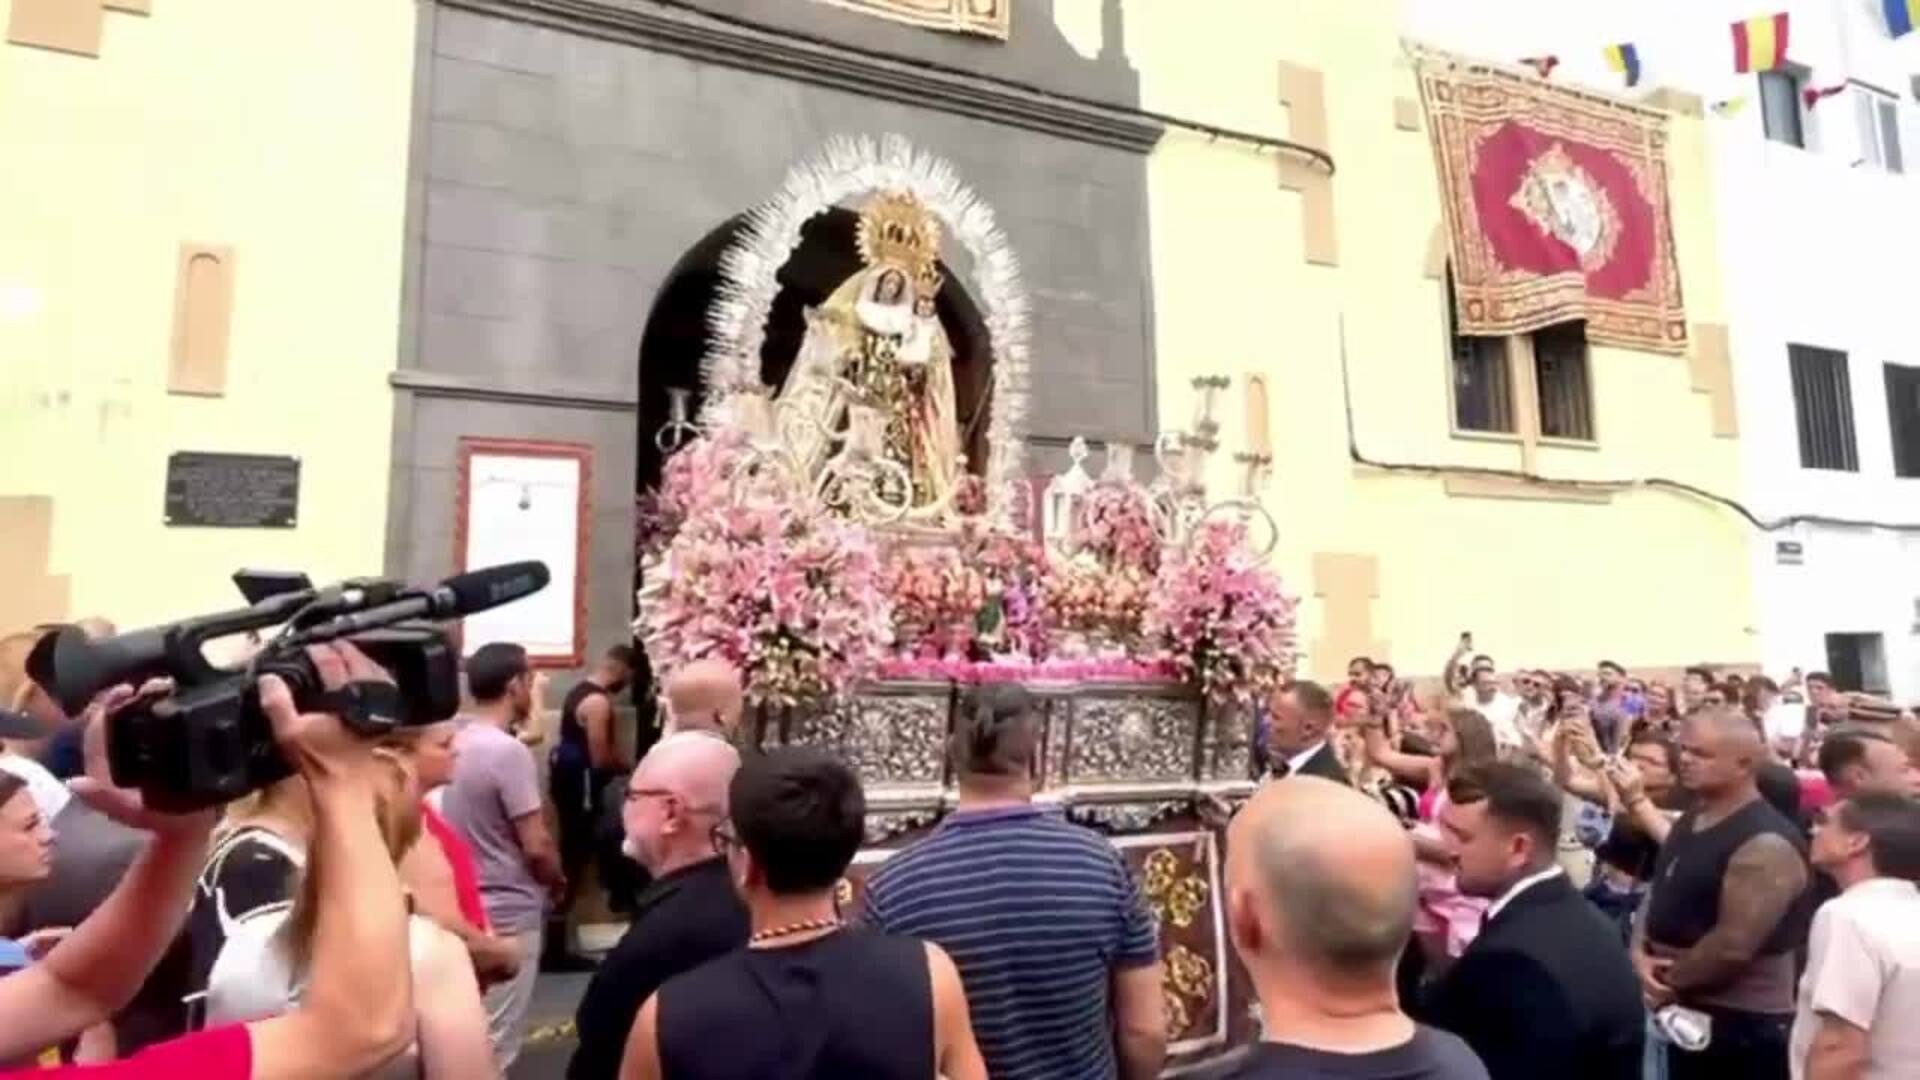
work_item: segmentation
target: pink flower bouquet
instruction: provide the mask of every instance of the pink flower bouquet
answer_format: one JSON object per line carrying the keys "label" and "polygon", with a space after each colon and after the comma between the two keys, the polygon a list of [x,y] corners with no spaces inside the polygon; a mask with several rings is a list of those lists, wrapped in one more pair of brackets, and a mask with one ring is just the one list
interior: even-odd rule
{"label": "pink flower bouquet", "polygon": [[1161,540],[1155,528],[1145,493],[1137,488],[1110,482],[1104,482],[1094,486],[1087,494],[1081,508],[1079,539],[1081,549],[1092,554],[1109,568],[1138,568],[1150,577],[1158,571],[1161,560]]}
{"label": "pink flower bouquet", "polygon": [[662,555],[690,516],[697,508],[726,502],[733,470],[747,450],[747,437],[738,430],[728,428],[696,437],[666,459],[658,488],[637,497],[636,558],[642,563]]}
{"label": "pink flower bouquet", "polygon": [[974,525],[964,528],[959,546],[961,558],[975,571],[985,587],[985,601],[976,619],[976,633],[987,652],[1022,655],[1035,660],[1043,658],[1049,646],[1052,616],[1044,589],[1049,569],[1042,547],[1031,535],[1013,529]]}
{"label": "pink flower bouquet", "polygon": [[722,498],[697,501],[666,552],[666,585],[642,615],[655,668],[668,669],[695,658],[718,655],[742,670],[750,701],[790,704],[840,697],[875,671],[888,652],[893,626],[877,553],[865,530],[830,517],[769,503],[738,505]]}
{"label": "pink flower bouquet", "polygon": [[974,638],[977,617],[987,602],[987,585],[979,572],[952,547],[898,547],[886,557],[882,571],[883,588],[892,603],[895,643],[900,655],[931,656],[964,655]]}
{"label": "pink flower bouquet", "polygon": [[1184,550],[1171,556],[1161,567],[1146,615],[1145,630],[1181,671],[1213,699],[1246,701],[1267,692],[1291,674],[1296,660],[1296,601],[1284,592],[1279,579],[1248,550],[1244,525],[1216,520],[1199,526]]}

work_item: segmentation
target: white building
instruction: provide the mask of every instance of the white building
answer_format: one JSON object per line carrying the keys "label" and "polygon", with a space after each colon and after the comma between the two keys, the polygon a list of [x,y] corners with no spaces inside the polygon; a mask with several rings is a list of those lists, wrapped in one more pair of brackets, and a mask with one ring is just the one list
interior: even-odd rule
{"label": "white building", "polygon": [[[1667,87],[1696,96],[1709,111],[1722,282],[1745,490],[1729,493],[1762,521],[1795,523],[1752,532],[1752,571],[1759,650],[1767,672],[1831,670],[1843,684],[1890,692],[1903,701],[1920,700],[1920,32],[1892,39],[1877,0],[1645,0],[1403,0],[1408,38],[1498,61],[1553,54],[1561,60],[1553,78],[1635,98]],[[1731,23],[1783,11],[1790,15],[1788,68],[1759,75],[1734,73]],[[1602,57],[1606,45],[1635,43],[1643,64],[1641,85],[1630,91]],[[1631,581],[1615,584],[1657,619],[1661,598],[1632,595]],[[1838,89],[1808,107],[1803,91]]]}
{"label": "white building", "polygon": [[[1920,109],[1920,35],[1892,40],[1876,4],[1805,0],[1791,4],[1790,68],[1748,77],[1749,104],[1717,127],[1714,143],[1719,231],[1748,506],[1763,519],[1807,518],[1797,525],[1753,536],[1753,570],[1764,660],[1769,671],[1830,669],[1843,685],[1891,692],[1904,701],[1920,698],[1920,268]],[[1839,90],[1807,107],[1804,91]],[[1846,522],[1915,525],[1902,530]]]}

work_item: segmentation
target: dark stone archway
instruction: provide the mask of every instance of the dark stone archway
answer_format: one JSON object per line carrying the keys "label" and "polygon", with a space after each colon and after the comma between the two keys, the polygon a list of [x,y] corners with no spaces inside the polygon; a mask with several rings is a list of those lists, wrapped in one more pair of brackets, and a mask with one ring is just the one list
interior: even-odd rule
{"label": "dark stone archway", "polygon": [[[639,354],[635,493],[648,491],[658,483],[663,460],[654,438],[670,417],[669,388],[693,389],[695,414],[705,396],[699,366],[711,339],[706,316],[720,283],[720,258],[745,226],[743,217],[734,217],[716,228],[678,259],[657,296],[642,333]],[[864,269],[854,244],[858,214],[837,206],[807,222],[800,247],[778,273],[781,289],[772,308],[761,356],[761,380],[770,386],[780,385],[800,348],[805,328],[804,310],[824,302],[843,281]],[[979,473],[986,462],[985,434],[991,370],[991,343],[980,309],[947,263],[939,264],[945,279],[935,309],[954,350],[954,377],[957,417],[971,470]]]}

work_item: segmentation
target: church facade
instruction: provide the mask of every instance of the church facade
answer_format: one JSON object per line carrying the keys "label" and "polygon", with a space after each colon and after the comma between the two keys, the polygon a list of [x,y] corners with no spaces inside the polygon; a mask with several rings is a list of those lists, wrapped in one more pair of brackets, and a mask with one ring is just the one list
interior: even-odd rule
{"label": "church facade", "polygon": [[[1148,161],[1162,128],[1134,113],[1140,93],[1118,0],[1091,5],[1079,43],[1056,23],[1049,3],[1014,3],[1006,43],[950,35],[876,18],[852,5],[624,0],[450,0],[421,6],[403,312],[394,388],[394,443],[387,545],[390,569],[419,579],[447,573],[464,552],[462,447],[495,443],[563,444],[592,463],[578,526],[579,622],[592,649],[626,637],[633,614],[635,492],[656,480],[674,390],[699,390],[722,254],[751,210],[777,192],[790,168],[839,136],[895,135],[948,162],[993,212],[1019,258],[1028,292],[1034,376],[1028,425],[1037,461],[1055,460],[1074,435],[1147,444],[1157,426]],[[782,274],[784,305],[773,313],[761,375],[777,386],[800,343],[803,306],[819,305],[856,269],[851,214],[822,217]],[[988,339],[962,265],[947,268],[940,317],[954,343],[963,421]]]}
{"label": "church facade", "polygon": [[[1714,493],[1740,489],[1740,443],[1723,349],[1665,355],[1601,345],[1580,350],[1587,427],[1570,438],[1546,430],[1534,343],[1498,343],[1501,400],[1470,384],[1449,319],[1447,245],[1432,151],[1403,36],[1488,55],[1440,6],[1343,6],[1336,21],[1296,5],[1230,0],[1203,20],[1175,5],[1105,0],[782,0],[425,0],[324,30],[291,22],[315,47],[268,62],[266,21],[295,5],[101,3],[94,52],[12,40],[0,54],[10,82],[56,105],[0,121],[5,146],[33,147],[32,197],[0,205],[30,257],[0,267],[0,335],[28,376],[5,385],[7,461],[54,460],[0,480],[7,535],[31,538],[16,623],[102,612],[140,623],[227,603],[232,568],[269,562],[332,578],[377,570],[427,580],[480,560],[474,516],[540,503],[545,473],[518,472],[505,503],[488,510],[483,462],[560,453],[572,643],[580,656],[626,637],[634,609],[634,499],[657,478],[674,417],[696,411],[726,251],[792,170],[842,136],[894,136],[946,162],[989,208],[1021,264],[1030,306],[1029,470],[1041,478],[1062,468],[1074,437],[1133,447],[1193,424],[1208,392],[1221,443],[1208,478],[1222,496],[1248,479],[1278,523],[1280,571],[1301,596],[1308,670],[1327,676],[1354,653],[1384,653],[1410,673],[1431,672],[1463,629],[1501,660],[1581,669],[1604,654],[1636,668],[1755,661],[1747,528],[1723,509],[1670,491],[1515,481],[1501,472],[1580,482],[1665,476]],[[263,527],[197,527],[160,513],[171,457],[180,450],[298,460],[298,516]],[[1675,99],[1672,225],[1696,346],[1725,324],[1704,118]],[[860,268],[851,206],[811,223],[781,275],[759,374],[777,386],[806,336],[806,315]],[[946,244],[936,314],[951,349],[960,449],[978,470],[992,339],[970,256]],[[193,116],[245,96],[247,125],[178,124],[168,139],[138,137],[137,93],[161,116]],[[209,47],[232,55],[245,76],[197,83],[158,73]],[[123,556],[131,547],[164,559],[165,576]],[[20,24],[18,37],[73,31]]]}

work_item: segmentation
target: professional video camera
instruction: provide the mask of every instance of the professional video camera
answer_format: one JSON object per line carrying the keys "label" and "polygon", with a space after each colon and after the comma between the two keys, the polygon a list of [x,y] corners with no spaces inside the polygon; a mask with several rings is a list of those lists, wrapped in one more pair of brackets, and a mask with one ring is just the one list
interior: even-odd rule
{"label": "professional video camera", "polygon": [[[234,577],[252,606],[133,631],[95,642],[76,626],[53,631],[37,642],[27,661],[28,674],[74,717],[104,688],[166,676],[174,683],[170,696],[134,704],[109,720],[108,755],[114,783],[140,789],[151,807],[178,812],[219,805],[291,774],[258,701],[257,680],[269,672],[284,679],[302,711],[333,711],[362,736],[380,736],[396,727],[426,725],[450,718],[460,707],[458,657],[446,633],[432,621],[456,619],[531,595],[550,581],[546,564],[529,560],[454,575],[432,588],[412,588],[392,579],[354,579],[317,590],[303,576],[242,571]],[[393,676],[393,684],[359,682],[329,693],[323,688],[304,646],[349,639]],[[279,626],[244,666],[217,666],[202,651],[208,641],[237,634],[252,635]]]}

